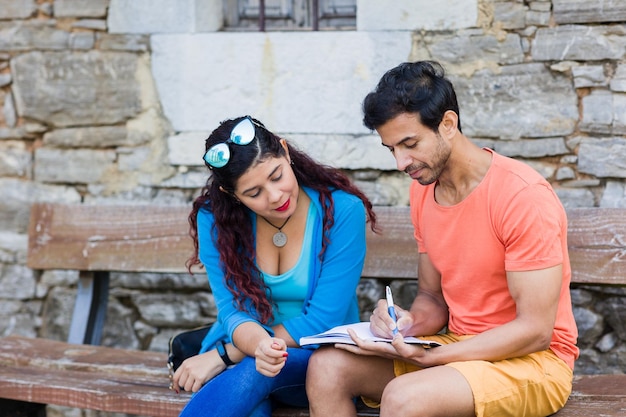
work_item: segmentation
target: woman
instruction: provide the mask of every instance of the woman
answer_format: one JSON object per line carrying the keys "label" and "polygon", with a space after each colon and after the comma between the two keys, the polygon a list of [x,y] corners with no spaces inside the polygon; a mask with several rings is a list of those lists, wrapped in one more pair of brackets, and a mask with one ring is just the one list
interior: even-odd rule
{"label": "woman", "polygon": [[204,160],[212,174],[201,194],[195,201],[189,218],[196,251],[188,263],[189,267],[201,262],[206,269],[218,310],[218,319],[206,337],[200,354],[184,361],[173,377],[173,386],[195,393],[180,416],[217,416],[222,417],[271,416],[272,403],[276,401],[295,406],[307,407],[304,379],[311,349],[299,348],[299,337],[318,333],[335,326],[359,321],[356,291],[365,256],[365,224],[368,220],[373,231],[377,228],[371,202],[339,170],[318,164],[309,157],[266,129],[259,121],[246,116],[223,122],[207,139]]}

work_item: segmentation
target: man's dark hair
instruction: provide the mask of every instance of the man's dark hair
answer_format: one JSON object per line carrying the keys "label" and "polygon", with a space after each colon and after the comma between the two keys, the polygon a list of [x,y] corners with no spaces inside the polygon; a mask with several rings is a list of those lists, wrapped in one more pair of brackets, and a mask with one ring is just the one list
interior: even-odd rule
{"label": "man's dark hair", "polygon": [[453,85],[445,76],[445,71],[439,63],[432,61],[405,62],[385,73],[374,90],[366,96],[363,103],[364,125],[369,129],[374,130],[402,113],[418,113],[422,124],[436,132],[445,112],[452,109],[458,116],[458,128],[461,132],[461,124],[457,99]]}

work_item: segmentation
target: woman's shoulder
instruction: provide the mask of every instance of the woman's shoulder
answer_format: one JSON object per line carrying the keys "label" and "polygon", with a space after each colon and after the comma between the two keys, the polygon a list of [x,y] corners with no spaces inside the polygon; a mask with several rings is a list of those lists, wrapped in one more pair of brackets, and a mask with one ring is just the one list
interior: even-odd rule
{"label": "woman's shoulder", "polygon": [[[331,193],[334,203],[335,207],[339,207],[344,205],[349,206],[353,206],[354,204],[358,204],[363,205],[362,200],[357,196],[340,189],[331,189]],[[308,187],[303,187],[306,193],[308,194],[312,201],[319,203],[319,192]]]}
{"label": "woman's shoulder", "polygon": [[363,205],[362,200],[357,196],[353,194],[347,192],[343,190],[336,189],[332,191],[332,195],[336,205],[343,205],[341,204],[350,205],[356,204]]}
{"label": "woman's shoulder", "polygon": [[210,210],[210,206],[209,205],[205,205],[198,210],[197,215],[197,221],[199,225],[202,224],[213,224],[215,220],[213,212]]}

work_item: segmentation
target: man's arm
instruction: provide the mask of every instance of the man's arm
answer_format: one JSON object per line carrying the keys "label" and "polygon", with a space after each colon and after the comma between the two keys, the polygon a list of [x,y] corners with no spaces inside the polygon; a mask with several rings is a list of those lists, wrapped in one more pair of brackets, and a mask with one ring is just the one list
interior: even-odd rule
{"label": "man's arm", "polygon": [[[547,349],[551,340],[555,322],[562,280],[562,265],[539,270],[520,272],[507,272],[507,279],[510,292],[516,304],[516,316],[512,321],[460,342],[425,351],[418,351],[416,357],[410,357],[419,366],[431,366],[440,365],[456,361],[479,360],[495,361],[522,356],[531,353]],[[400,350],[403,356],[410,354],[403,344]]]}
{"label": "man's arm", "polygon": [[[403,335],[416,336],[432,335],[438,333],[448,322],[448,309],[443,296],[441,285],[441,276],[432,263],[427,253],[420,253],[418,260],[418,293],[409,310],[396,308],[398,329]],[[392,338],[392,321],[387,312],[387,305],[385,300],[380,300],[370,319],[372,332],[378,336]]]}
{"label": "man's arm", "polygon": [[418,292],[416,297],[410,308],[410,323],[407,319],[407,325],[404,324],[404,320],[399,320],[398,325],[399,329],[403,335],[418,336],[432,335],[437,333],[447,324],[449,317],[448,308],[443,295],[441,283],[441,275],[432,263],[427,253],[420,253],[418,261]]}
{"label": "man's arm", "polygon": [[[555,323],[562,278],[562,266],[559,265],[545,269],[521,272],[507,272],[509,290],[516,304],[517,315],[512,321],[465,340],[431,349],[403,343],[401,337],[397,337],[391,346],[374,342],[358,341],[358,346],[341,346],[342,348],[359,354],[383,356],[390,358],[401,358],[422,367],[430,367],[457,361],[480,360],[494,361],[522,356],[531,353],[547,349],[550,343]],[[411,315],[414,321],[409,331],[400,331],[405,335],[421,334],[429,326],[437,327],[443,315],[439,300],[429,283],[436,282],[429,279],[421,280],[431,275],[420,275],[420,291],[424,284],[429,296],[417,297],[411,308]],[[430,309],[432,313],[439,316],[438,320],[424,316]],[[424,267],[429,265],[426,258]],[[398,328],[402,329],[399,318]]]}

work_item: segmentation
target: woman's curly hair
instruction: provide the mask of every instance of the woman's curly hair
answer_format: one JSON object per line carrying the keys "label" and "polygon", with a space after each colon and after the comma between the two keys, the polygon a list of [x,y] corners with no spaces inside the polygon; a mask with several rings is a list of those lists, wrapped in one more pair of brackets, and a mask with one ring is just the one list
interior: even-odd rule
{"label": "woman's curly hair", "polygon": [[[273,319],[273,303],[268,297],[267,287],[254,261],[255,257],[254,235],[248,208],[237,200],[233,195],[236,182],[243,173],[252,165],[265,160],[286,155],[279,137],[268,130],[258,120],[251,118],[255,127],[255,139],[249,144],[244,146],[228,144],[231,154],[228,162],[224,167],[216,168],[207,165],[212,173],[198,197],[194,200],[189,218],[190,232],[194,245],[194,251],[186,264],[190,273],[193,266],[200,264],[197,217],[199,210],[210,210],[215,218],[214,226],[217,237],[216,245],[220,252],[220,259],[224,267],[225,283],[236,301],[236,307],[244,312],[249,304],[258,314],[257,320],[268,325]],[[338,169],[318,163],[306,154],[287,143],[292,168],[299,185],[311,188],[318,192],[321,205],[324,209],[323,220],[323,243],[319,256],[321,260],[329,242],[329,232],[333,225],[334,202],[332,196],[332,190],[341,190],[359,197],[365,206],[371,230],[376,231],[376,217],[369,199],[351,181],[345,174]],[[232,130],[245,116],[222,122],[206,140],[205,149],[209,149],[213,145],[227,141]]]}

